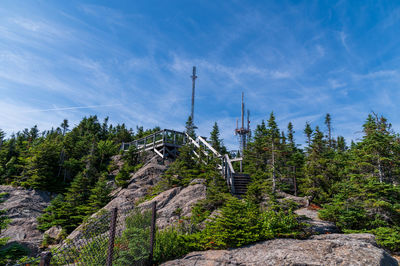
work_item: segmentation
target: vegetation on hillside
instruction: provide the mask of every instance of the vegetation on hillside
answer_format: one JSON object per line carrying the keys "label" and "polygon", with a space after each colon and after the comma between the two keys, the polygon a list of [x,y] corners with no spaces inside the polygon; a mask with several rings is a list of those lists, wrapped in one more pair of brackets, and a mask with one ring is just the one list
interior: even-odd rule
{"label": "vegetation on hillside", "polygon": [[[68,121],[64,120],[58,128],[40,132],[36,126],[17,133],[5,139],[3,131],[1,135],[0,148],[0,184],[19,186],[53,192],[56,196],[39,220],[39,229],[44,231],[55,225],[60,225],[67,234],[82,222],[84,218],[98,210],[108,203],[110,188],[108,184],[110,171],[116,167],[111,164],[111,156],[118,154],[121,143],[130,141],[147,135],[159,130],[158,126],[150,131],[138,126],[135,135],[131,129],[127,129],[124,124],[115,126],[109,124],[107,117],[101,124],[96,116],[84,117],[79,124],[70,130]],[[132,171],[134,160],[127,160],[131,162],[123,168]],[[124,185],[125,179],[117,176],[116,184]]]}
{"label": "vegetation on hillside", "polygon": [[[188,186],[193,179],[200,178],[205,180],[207,187],[207,198],[194,205],[191,217],[182,217],[181,222],[174,227],[157,233],[158,240],[155,256],[155,262],[163,261],[193,250],[236,247],[257,241],[279,237],[306,237],[293,212],[293,204],[281,204],[276,198],[279,190],[297,196],[308,196],[312,203],[321,206],[320,218],[334,222],[344,232],[368,232],[376,235],[378,243],[392,252],[400,252],[400,151],[400,136],[395,133],[386,119],[373,113],[368,116],[362,128],[363,135],[361,139],[348,145],[342,136],[333,137],[333,119],[328,113],[325,118],[325,124],[314,127],[307,122],[304,129],[306,144],[302,147],[295,142],[293,124],[289,123],[286,130],[281,130],[276,121],[275,114],[271,113],[267,121],[257,125],[244,153],[243,169],[252,179],[244,199],[237,199],[229,193],[225,181],[217,169],[218,158],[196,158],[191,151],[195,148],[188,145],[181,148],[179,157],[169,167],[162,180],[151,189],[144,200],[148,200],[166,189],[178,186]],[[61,225],[66,233],[70,232],[89,215],[104,206],[109,201],[110,181],[114,181],[119,186],[125,186],[130,174],[142,166],[136,150],[131,149],[123,155],[124,164],[114,180],[109,175],[117,167],[111,163],[111,156],[119,154],[119,144],[150,134],[160,128],[145,131],[138,127],[135,135],[123,125],[109,126],[107,119],[101,124],[94,115],[83,120],[70,131],[67,120],[59,128],[39,133],[37,126],[6,138],[0,130],[0,183],[44,190],[58,193],[39,220],[39,228],[44,231],[54,225]],[[223,153],[227,151],[220,138],[218,126],[215,122],[209,141],[218,152]],[[186,127],[189,133],[195,138],[195,127],[189,117]]]}

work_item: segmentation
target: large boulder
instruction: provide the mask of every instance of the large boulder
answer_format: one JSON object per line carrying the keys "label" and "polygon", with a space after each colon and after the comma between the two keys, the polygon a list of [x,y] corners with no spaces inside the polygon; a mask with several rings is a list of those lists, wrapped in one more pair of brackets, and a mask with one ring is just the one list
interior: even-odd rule
{"label": "large boulder", "polygon": [[39,247],[43,239],[43,233],[37,229],[37,222],[36,218],[42,214],[44,208],[48,206],[52,197],[49,193],[36,190],[12,187],[13,186],[6,186],[0,185],[0,193],[6,192],[8,194],[2,199],[6,200],[0,204],[0,210],[6,210],[6,215],[10,220],[10,222],[5,230],[1,232],[0,238],[9,237],[9,243],[16,242],[21,244],[29,248],[34,255],[39,251]]}
{"label": "large boulder", "polygon": [[321,220],[318,216],[318,211],[315,210],[309,207],[306,208],[301,208],[294,211],[295,214],[299,215],[298,221],[299,219],[299,221],[308,225],[306,229],[308,231],[314,234],[338,233],[340,233],[341,232],[337,226],[332,222],[326,221]]}
{"label": "large boulder", "polygon": [[44,232],[44,235],[46,235],[52,239],[53,239],[57,240],[61,238],[62,231],[62,227],[60,226],[52,226],[51,228]]}
{"label": "large boulder", "polygon": [[132,174],[128,184],[127,188],[123,189],[119,189],[113,192],[113,198],[105,207],[106,210],[110,210],[115,207],[119,207],[119,208],[131,205],[132,207],[135,202],[146,195],[149,188],[155,184],[162,179],[162,176],[166,169],[167,166],[158,164],[157,162],[152,161],[147,164],[136,172]]}
{"label": "large boulder", "polygon": [[184,188],[173,188],[169,190],[163,192],[152,200],[139,205],[139,207],[149,204],[154,201],[158,202],[157,203],[157,224],[158,228],[163,229],[169,226],[173,225],[178,222],[181,217],[190,217],[192,208],[198,201],[206,198],[206,191],[205,180],[197,179],[193,180],[189,186]]}
{"label": "large boulder", "polygon": [[[93,214],[91,218],[95,219],[102,215],[104,211],[110,211],[116,207],[120,209],[127,209],[134,208],[136,202],[145,196],[150,188],[155,184],[162,179],[162,176],[166,169],[166,165],[160,165],[156,159],[151,159],[150,161],[136,172],[131,174],[131,177],[126,188],[121,189],[121,188],[115,190],[110,194],[113,198],[107,205],[98,212]],[[79,239],[82,235],[82,229],[85,228],[85,223],[83,223],[74,230],[67,238],[71,240]],[[124,219],[123,215],[120,211],[119,219]],[[117,159],[121,159],[118,156]]]}
{"label": "large boulder", "polygon": [[314,236],[306,240],[284,239],[278,239],[266,241],[240,248],[228,250],[219,250],[199,252],[193,252],[180,259],[164,263],[163,265],[183,265],[187,266],[194,265],[198,266],[205,265],[398,265],[398,262],[385,251],[377,246],[373,235],[367,234],[351,234],[347,235],[339,234],[328,234],[322,235]]}

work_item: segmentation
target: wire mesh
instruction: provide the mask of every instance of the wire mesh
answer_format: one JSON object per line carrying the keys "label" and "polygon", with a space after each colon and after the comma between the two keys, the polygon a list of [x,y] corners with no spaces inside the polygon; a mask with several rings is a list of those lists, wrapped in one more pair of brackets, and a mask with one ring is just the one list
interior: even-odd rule
{"label": "wire mesh", "polygon": [[[17,264],[12,264],[15,266],[38,266],[40,263],[41,258],[39,257],[35,258],[31,258],[27,259],[22,262],[18,262]],[[10,264],[5,264],[8,265]]]}
{"label": "wire mesh", "polygon": [[[113,212],[109,210],[103,210],[83,223],[74,233],[74,236],[64,240],[62,244],[51,250],[51,258],[50,265],[107,265],[107,261],[107,255],[111,258],[112,263],[108,265],[144,265],[148,264],[150,252],[151,225],[152,217],[151,203],[140,207],[127,206],[117,209],[117,213],[115,225],[115,238],[110,239],[110,228]],[[36,258],[31,261],[20,265],[39,265],[40,258]]]}

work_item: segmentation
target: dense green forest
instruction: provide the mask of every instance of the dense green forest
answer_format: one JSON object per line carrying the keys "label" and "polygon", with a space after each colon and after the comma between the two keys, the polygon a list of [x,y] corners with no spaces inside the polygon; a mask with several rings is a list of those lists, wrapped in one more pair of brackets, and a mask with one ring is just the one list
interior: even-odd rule
{"label": "dense green forest", "polygon": [[115,126],[108,124],[108,117],[101,124],[96,116],[84,117],[79,124],[69,131],[68,121],[64,120],[58,128],[40,132],[36,126],[14,134],[4,140],[4,133],[0,130],[0,184],[19,186],[53,192],[56,196],[44,215],[39,220],[40,224],[39,229],[45,230],[54,225],[61,225],[67,234],[72,231],[87,216],[104,206],[109,200],[108,195],[111,189],[107,185],[111,165],[110,160],[111,156],[119,153],[119,149],[122,142],[128,142],[159,130],[158,126],[151,130],[143,130],[143,127],[137,127],[135,134],[132,129],[127,129],[124,124]]}
{"label": "dense green forest", "polygon": [[251,201],[260,202],[263,194],[280,190],[296,195],[309,197],[310,201],[322,207],[319,213],[320,218],[334,222],[344,232],[368,232],[376,235],[378,243],[393,251],[400,252],[400,174],[400,136],[394,132],[390,123],[383,117],[373,113],[368,116],[362,127],[363,137],[357,142],[352,142],[349,147],[342,136],[332,137],[332,117],[327,113],[323,129],[318,126],[312,128],[308,122],[303,130],[307,141],[306,147],[301,148],[295,143],[293,125],[289,122],[286,133],[278,128],[273,112],[267,122],[257,126],[253,139],[245,152],[245,169],[252,177],[253,181],[248,190],[247,196]]}
{"label": "dense green forest", "polygon": [[[312,127],[308,122],[304,127],[305,145],[301,146],[295,140],[295,133],[291,122],[284,131],[278,127],[275,116],[272,112],[267,121],[257,125],[245,151],[243,166],[244,172],[250,174],[252,181],[244,198],[238,199],[230,195],[222,176],[217,170],[218,159],[210,160],[207,165],[191,155],[193,147],[185,146],[181,148],[179,158],[171,164],[164,177],[143,200],[148,200],[162,191],[175,186],[186,186],[195,178],[204,178],[207,183],[207,198],[193,207],[193,214],[186,222],[190,224],[190,232],[185,229],[185,223],[158,236],[160,242],[157,251],[156,261],[161,261],[184,254],[189,251],[216,248],[236,247],[256,241],[278,237],[307,237],[293,213],[293,205],[279,203],[276,199],[278,190],[297,196],[307,196],[312,203],[321,207],[319,214],[322,219],[334,222],[344,232],[368,232],[376,235],[379,244],[395,253],[400,251],[400,136],[392,130],[391,125],[386,119],[373,113],[368,116],[362,127],[363,136],[359,141],[348,144],[342,136],[333,137],[331,116],[327,113],[324,125]],[[40,132],[36,126],[6,138],[0,130],[0,183],[54,192],[56,196],[39,220],[39,229],[45,230],[54,225],[62,225],[65,235],[69,233],[89,215],[103,207],[109,200],[111,172],[116,168],[110,157],[119,153],[120,142],[128,142],[159,130],[158,126],[147,131],[138,126],[135,132],[123,125],[111,126],[106,118],[101,124],[95,115],[82,120],[77,126],[70,130],[67,119],[58,128]],[[115,179],[117,185],[124,186],[130,174],[142,165],[135,150],[131,150],[123,155],[124,166]],[[227,152],[220,137],[216,122],[208,140],[221,153]],[[198,226],[216,209],[220,210],[221,216],[212,218],[205,228]],[[186,127],[191,136],[195,136],[195,127],[189,118]]]}

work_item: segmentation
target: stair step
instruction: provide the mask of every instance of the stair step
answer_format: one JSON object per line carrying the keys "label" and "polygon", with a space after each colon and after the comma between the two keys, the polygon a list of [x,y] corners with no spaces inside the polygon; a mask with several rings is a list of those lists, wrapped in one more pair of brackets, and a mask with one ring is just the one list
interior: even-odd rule
{"label": "stair step", "polygon": [[246,194],[248,185],[251,181],[251,179],[249,175],[248,174],[236,173],[237,174],[233,174],[233,187],[235,192],[234,193],[235,196],[241,198],[242,196]]}

